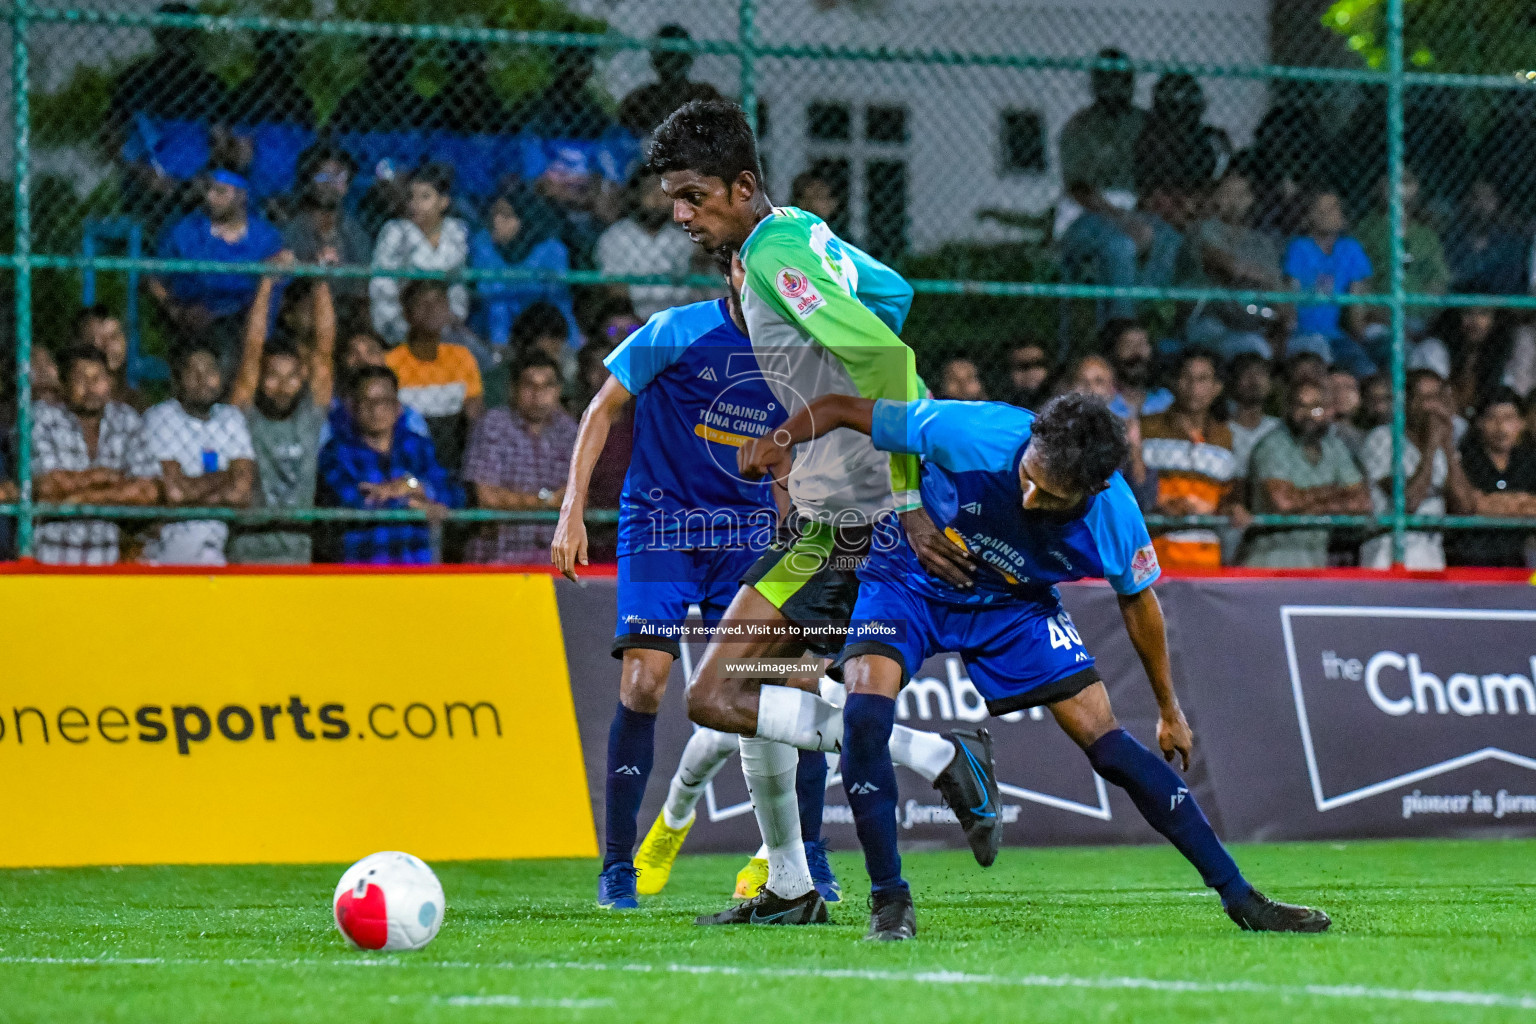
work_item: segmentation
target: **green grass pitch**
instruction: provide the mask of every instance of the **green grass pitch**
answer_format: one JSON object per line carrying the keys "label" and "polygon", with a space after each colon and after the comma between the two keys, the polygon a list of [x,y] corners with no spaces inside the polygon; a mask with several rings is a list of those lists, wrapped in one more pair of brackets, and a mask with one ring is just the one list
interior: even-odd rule
{"label": "green grass pitch", "polygon": [[963,853],[910,854],[905,861],[920,913],[918,940],[893,946],[862,943],[867,920],[862,864],[852,855],[833,856],[848,890],[831,927],[700,929],[693,915],[723,907],[739,858],[683,857],[667,892],[631,914],[598,911],[593,904],[595,865],[584,861],[438,864],[450,908],[440,937],[423,952],[390,956],[349,951],[330,922],[329,897],[342,866],[79,869],[0,872],[0,1021],[330,1022],[335,1021],[920,1021],[1111,1021],[1536,1021],[1536,841],[1307,844],[1241,847],[1236,853],[1249,877],[1273,896],[1319,904],[1334,914],[1334,931],[1324,936],[1251,935],[1236,931],[1178,854],[1167,848],[1010,849],[985,873]]}

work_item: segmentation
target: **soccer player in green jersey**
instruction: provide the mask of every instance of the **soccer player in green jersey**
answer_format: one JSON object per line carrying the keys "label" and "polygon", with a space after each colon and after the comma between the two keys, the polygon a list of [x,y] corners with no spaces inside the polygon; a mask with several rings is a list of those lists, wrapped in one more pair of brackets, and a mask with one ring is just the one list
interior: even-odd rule
{"label": "soccer player in green jersey", "polygon": [[[910,545],[926,568],[957,586],[969,587],[975,569],[967,554],[938,532],[918,501],[918,463],[912,455],[879,453],[864,435],[844,429],[798,450],[788,486],[793,507],[770,550],[747,574],[688,686],[688,714],[700,725],[740,735],[743,768],[769,855],[768,881],[756,897],[698,923],[809,923],[826,920],[826,906],[814,888],[805,857],[795,791],[797,750],[839,751],[843,733],[842,710],[813,691],[782,684],[790,679],[727,673],[729,663],[838,652],[859,587],[855,573],[875,545]],[[656,131],[649,162],[672,202],[674,219],[708,252],[738,254],[734,267],[758,374],[791,415],[819,396],[844,393],[906,402],[922,397],[912,352],[896,335],[911,304],[912,290],[895,272],[840,238],[817,216],[796,208],[774,208],[768,200],[752,131],[738,105],[723,101],[694,101],[675,111]],[[998,852],[998,797],[989,736],[983,731],[938,735],[898,726],[891,742],[893,757],[934,783],[957,816],[979,862],[988,866]]]}

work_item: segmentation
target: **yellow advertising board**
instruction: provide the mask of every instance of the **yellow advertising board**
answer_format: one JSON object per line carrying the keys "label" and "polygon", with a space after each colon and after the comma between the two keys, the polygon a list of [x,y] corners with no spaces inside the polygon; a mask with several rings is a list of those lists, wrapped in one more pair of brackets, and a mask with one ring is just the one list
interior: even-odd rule
{"label": "yellow advertising board", "polygon": [[593,856],[596,844],[560,626],[550,577],[467,573],[379,575],[318,572],[288,575],[0,575],[0,619],[5,637],[0,677],[0,866],[349,861],[380,849],[403,849],[428,860]]}

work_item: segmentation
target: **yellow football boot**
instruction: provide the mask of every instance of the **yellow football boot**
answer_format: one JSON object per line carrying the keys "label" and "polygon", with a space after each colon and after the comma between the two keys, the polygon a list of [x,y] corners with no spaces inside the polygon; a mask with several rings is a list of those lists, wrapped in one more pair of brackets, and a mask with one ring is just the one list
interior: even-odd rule
{"label": "yellow football boot", "polygon": [[766,884],[769,873],[769,866],[766,858],[752,857],[738,873],[736,879],[735,898],[748,899],[755,897]]}
{"label": "yellow football boot", "polygon": [[671,870],[682,845],[697,818],[692,814],[681,828],[674,829],[668,826],[664,814],[659,815],[643,841],[634,859],[635,866],[638,871],[637,892],[641,895],[655,895],[662,891],[669,880]]}

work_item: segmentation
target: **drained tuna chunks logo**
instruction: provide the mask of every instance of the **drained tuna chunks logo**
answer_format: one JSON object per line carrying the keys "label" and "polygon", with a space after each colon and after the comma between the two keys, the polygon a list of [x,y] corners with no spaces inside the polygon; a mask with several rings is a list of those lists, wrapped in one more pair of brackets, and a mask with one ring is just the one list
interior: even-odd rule
{"label": "drained tuna chunks logo", "polygon": [[1511,792],[1527,791],[1536,765],[1536,610],[1505,609],[1285,606],[1280,612],[1297,717],[1317,809],[1323,811],[1374,796],[1401,797],[1423,780],[1480,765],[1466,782],[1495,790],[1506,784]]}

